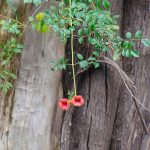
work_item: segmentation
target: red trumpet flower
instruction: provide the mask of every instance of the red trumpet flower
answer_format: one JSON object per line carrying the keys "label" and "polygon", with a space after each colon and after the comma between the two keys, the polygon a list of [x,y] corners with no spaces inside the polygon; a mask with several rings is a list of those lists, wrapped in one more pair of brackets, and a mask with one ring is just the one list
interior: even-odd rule
{"label": "red trumpet flower", "polygon": [[68,110],[70,107],[69,100],[65,98],[64,99],[60,99],[59,102],[59,107],[63,110]]}
{"label": "red trumpet flower", "polygon": [[84,100],[82,96],[78,95],[79,96],[74,96],[70,102],[72,104],[75,106],[82,106],[84,104]]}

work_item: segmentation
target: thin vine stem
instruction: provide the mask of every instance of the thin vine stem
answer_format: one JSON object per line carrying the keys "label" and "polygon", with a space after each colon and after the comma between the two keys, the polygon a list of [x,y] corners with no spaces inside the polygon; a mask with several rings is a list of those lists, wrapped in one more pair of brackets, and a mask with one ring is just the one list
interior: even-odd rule
{"label": "thin vine stem", "polygon": [[73,41],[73,30],[71,33],[71,46],[72,60],[72,69],[73,77],[74,87],[74,91],[75,95],[77,95],[76,88],[76,80],[75,73],[75,69],[74,65],[75,67],[74,62],[74,54]]}
{"label": "thin vine stem", "polygon": [[[76,84],[76,80],[75,69],[74,65],[75,67],[74,62],[74,34],[72,30],[71,32],[71,48],[72,62],[72,68],[73,80],[74,90],[74,94],[77,95]],[[72,28],[72,20],[71,13],[72,13],[71,10],[71,6],[72,2],[73,1],[69,0],[70,8],[70,25]]]}

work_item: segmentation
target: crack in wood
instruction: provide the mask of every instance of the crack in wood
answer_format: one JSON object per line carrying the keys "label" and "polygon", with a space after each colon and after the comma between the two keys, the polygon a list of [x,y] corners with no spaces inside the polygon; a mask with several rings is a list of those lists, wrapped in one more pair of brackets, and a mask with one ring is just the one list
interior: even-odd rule
{"label": "crack in wood", "polygon": [[108,69],[107,65],[105,63],[105,89],[106,103],[105,105],[106,111],[107,114],[107,110],[108,100],[108,82],[107,84],[108,77],[108,73],[107,69]]}
{"label": "crack in wood", "polygon": [[87,138],[87,145],[86,143],[87,147],[87,150],[90,150],[89,146],[90,134],[90,130],[92,122],[92,116],[91,114],[89,127]]}

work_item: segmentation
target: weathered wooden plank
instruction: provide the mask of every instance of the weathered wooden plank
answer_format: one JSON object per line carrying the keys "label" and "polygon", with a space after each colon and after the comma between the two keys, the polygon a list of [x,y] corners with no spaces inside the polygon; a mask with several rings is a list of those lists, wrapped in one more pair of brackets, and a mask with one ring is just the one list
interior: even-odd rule
{"label": "weathered wooden plank", "polygon": [[[148,146],[150,141],[150,137],[144,132],[143,127],[141,121],[137,112],[132,98],[128,92],[126,88],[123,87],[120,92],[120,98],[119,103],[114,129],[111,147],[110,146],[110,150],[149,150]],[[136,59],[123,59],[123,68],[134,82],[136,87],[137,87],[137,90],[134,90],[136,97],[140,99],[141,103],[147,107],[149,110],[150,108],[150,100],[149,102],[150,94],[149,90],[150,82],[150,49],[148,48],[143,48],[142,44],[138,43],[136,48],[141,49],[141,54],[140,58]],[[150,0],[125,0],[124,7],[123,32],[124,35],[127,32],[131,32],[134,34],[136,30],[141,30],[145,33],[144,34],[143,36],[147,36],[147,38],[150,34]],[[149,128],[150,126],[150,115],[141,108],[142,109],[140,109],[144,117],[146,123]]]}
{"label": "weathered wooden plank", "polygon": [[[59,38],[54,32],[46,33],[39,33],[30,29],[28,29],[25,34],[24,47],[21,58],[21,62],[18,74],[18,78],[16,82],[15,93],[13,98],[11,98],[11,104],[10,108],[12,108],[8,115],[11,117],[11,122],[8,121],[8,126],[3,131],[0,142],[0,150],[48,150],[52,149],[54,143],[51,143],[51,131],[53,131],[52,120],[53,116],[57,109],[55,111],[54,109],[58,99],[61,95],[62,98],[61,79],[61,72],[55,72],[55,73],[51,71],[51,62],[58,59],[59,57],[64,55],[64,43],[60,42]],[[61,116],[62,112],[57,110],[57,116]],[[49,2],[42,8],[50,6]],[[34,7],[31,11],[32,13],[37,9]],[[58,124],[56,128],[61,128]],[[3,103],[0,104],[3,105]]]}
{"label": "weathered wooden plank", "polygon": [[[82,108],[76,108],[66,113],[64,119],[61,142],[62,142],[61,149],[64,150],[108,150],[111,139],[111,137],[117,106],[119,95],[119,90],[121,83],[118,79],[118,74],[115,69],[109,66],[103,65],[104,66],[97,70],[88,70],[85,74],[81,75],[78,85],[78,94],[82,94],[85,99],[86,103]],[[117,14],[121,14],[122,10],[123,1],[117,0],[119,1],[112,1],[112,11],[116,12]],[[82,47],[82,52],[84,48],[87,53],[88,49],[85,45],[85,48]],[[79,49],[78,47],[75,49]]]}

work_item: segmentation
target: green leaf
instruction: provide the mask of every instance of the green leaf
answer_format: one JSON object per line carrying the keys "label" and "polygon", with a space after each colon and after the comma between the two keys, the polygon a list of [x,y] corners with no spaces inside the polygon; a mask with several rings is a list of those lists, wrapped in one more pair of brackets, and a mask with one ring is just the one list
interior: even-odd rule
{"label": "green leaf", "polygon": [[17,79],[17,78],[16,74],[12,73],[10,75],[13,79]]}
{"label": "green leaf", "polygon": [[59,3],[59,7],[63,7],[65,3],[63,1]]}
{"label": "green leaf", "polygon": [[7,65],[9,62],[9,60],[6,60],[2,61],[1,65],[4,66],[2,65]]}
{"label": "green leaf", "polygon": [[96,7],[99,8],[100,8],[101,0],[96,0]]}
{"label": "green leaf", "polygon": [[141,31],[137,31],[135,34],[135,38],[137,39],[141,39],[142,37],[142,32]]}
{"label": "green leaf", "polygon": [[90,26],[91,31],[94,31],[95,30],[95,26],[96,25],[92,24]]}
{"label": "green leaf", "polygon": [[84,69],[88,67],[88,62],[84,60],[79,62],[80,67]]}
{"label": "green leaf", "polygon": [[78,40],[78,41],[81,45],[83,42],[83,37],[80,37]]}
{"label": "green leaf", "polygon": [[5,85],[8,89],[13,87],[12,83],[8,82],[4,83],[7,85]]}
{"label": "green leaf", "polygon": [[63,26],[65,25],[65,20],[63,19],[60,20],[60,25]]}
{"label": "green leaf", "polygon": [[122,56],[127,57],[131,57],[131,55],[129,50],[123,49],[122,52]]}
{"label": "green leaf", "polygon": [[150,39],[142,39],[141,41],[145,47],[150,47]]}
{"label": "green leaf", "polygon": [[95,58],[91,56],[91,57],[88,58],[88,61],[95,61],[97,59]]}
{"label": "green leaf", "polygon": [[74,26],[70,26],[69,29],[70,31],[74,31],[75,29],[75,27]]}
{"label": "green leaf", "polygon": [[128,57],[139,57],[139,51],[135,50],[128,50],[130,49],[127,50],[123,49],[122,54],[123,56]]}
{"label": "green leaf", "polygon": [[83,60],[83,56],[81,54],[77,54],[77,56],[79,60]]}
{"label": "green leaf", "polygon": [[74,22],[73,20],[73,25],[76,26],[80,26],[80,22],[76,20]]}
{"label": "green leaf", "polygon": [[56,6],[52,5],[51,7],[50,5],[50,9],[53,11],[56,11],[57,7],[56,9]]}
{"label": "green leaf", "polygon": [[131,51],[130,50],[126,50],[126,55],[124,56],[129,57],[133,56],[131,55]]}
{"label": "green leaf", "polygon": [[74,91],[72,91],[68,90],[68,95],[67,93],[68,96],[68,98],[70,101],[75,94]]}
{"label": "green leaf", "polygon": [[97,57],[101,54],[100,53],[99,51],[94,51],[92,54]]}
{"label": "green leaf", "polygon": [[135,50],[131,50],[130,53],[133,57],[139,57],[139,53],[140,55],[139,51]]}
{"label": "green leaf", "polygon": [[24,3],[35,3],[33,4],[37,5],[41,4],[42,0],[24,0]]}
{"label": "green leaf", "polygon": [[108,0],[103,0],[103,6],[107,9],[111,8],[110,7],[110,4]]}
{"label": "green leaf", "polygon": [[4,86],[2,89],[2,91],[5,95],[8,91],[8,88]]}
{"label": "green leaf", "polygon": [[91,16],[88,14],[87,13],[85,20],[86,24],[87,23],[91,20]]}
{"label": "green leaf", "polygon": [[97,62],[93,62],[93,64],[95,68],[95,69],[99,67],[101,65]]}
{"label": "green leaf", "polygon": [[28,18],[30,22],[33,22],[34,21],[34,17],[33,16],[29,16]]}
{"label": "green leaf", "polygon": [[0,88],[2,89],[4,85],[0,83]]}
{"label": "green leaf", "polygon": [[63,57],[62,57],[57,61],[53,61],[52,63],[51,70],[54,71],[63,70],[64,68],[64,71],[67,67],[66,63],[68,62],[68,59],[66,59]]}
{"label": "green leaf", "polygon": [[117,25],[111,25],[111,28],[114,30],[119,30],[119,26]]}
{"label": "green leaf", "polygon": [[132,34],[129,32],[126,33],[126,38],[131,39],[132,38]]}
{"label": "green leaf", "polygon": [[12,73],[8,70],[4,70],[3,73],[3,74],[8,75]]}
{"label": "green leaf", "polygon": [[82,33],[82,29],[79,29],[78,31],[78,35],[81,36],[83,32]]}
{"label": "green leaf", "polygon": [[126,41],[123,42],[123,47],[122,45],[123,49],[131,49],[134,45],[135,44],[131,41],[132,42]]}
{"label": "green leaf", "polygon": [[24,3],[32,3],[32,0],[24,0]]}
{"label": "green leaf", "polygon": [[84,28],[84,31],[87,36],[88,34],[89,36],[90,32],[88,28]]}
{"label": "green leaf", "polygon": [[117,50],[116,49],[113,55],[113,60],[115,61],[119,60],[120,56],[120,52]]}
{"label": "green leaf", "polygon": [[97,44],[97,42],[96,38],[91,38],[90,41],[91,44],[93,45]]}
{"label": "green leaf", "polygon": [[44,33],[48,31],[48,25],[44,23],[40,22],[36,25],[36,30],[40,32],[43,32]]}

